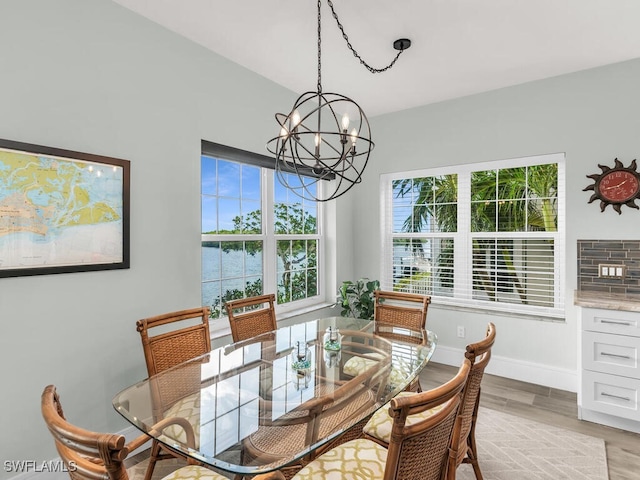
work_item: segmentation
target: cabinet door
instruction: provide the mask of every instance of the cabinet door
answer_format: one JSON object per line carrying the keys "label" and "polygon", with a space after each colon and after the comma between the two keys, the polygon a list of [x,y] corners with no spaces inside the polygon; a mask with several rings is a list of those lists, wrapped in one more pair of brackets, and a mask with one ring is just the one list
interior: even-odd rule
{"label": "cabinet door", "polygon": [[640,412],[638,398],[640,391],[640,380],[623,377],[614,376],[597,372],[584,371],[583,378],[582,407],[587,409],[633,420],[640,421]]}
{"label": "cabinet door", "polygon": [[582,329],[585,331],[593,331],[640,337],[640,312],[635,312],[599,309],[582,308]]}
{"label": "cabinet door", "polygon": [[593,332],[583,332],[582,341],[582,351],[583,369],[640,379],[640,337],[633,337]]}

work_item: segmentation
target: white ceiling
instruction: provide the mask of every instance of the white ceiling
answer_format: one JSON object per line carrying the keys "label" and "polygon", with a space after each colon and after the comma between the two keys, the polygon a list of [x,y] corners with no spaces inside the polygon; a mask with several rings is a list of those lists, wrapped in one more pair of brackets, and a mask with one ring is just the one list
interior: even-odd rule
{"label": "white ceiling", "polygon": [[[366,70],[349,51],[326,2],[322,0],[322,91],[345,94],[358,102],[368,115],[372,116],[640,57],[640,0],[334,0],[334,6],[353,46],[370,65],[380,68],[386,65],[394,58],[393,40],[405,37],[412,40],[412,47],[402,54],[394,67],[385,73],[373,74]],[[113,0],[118,3],[297,93],[317,90],[317,2],[309,0]]]}

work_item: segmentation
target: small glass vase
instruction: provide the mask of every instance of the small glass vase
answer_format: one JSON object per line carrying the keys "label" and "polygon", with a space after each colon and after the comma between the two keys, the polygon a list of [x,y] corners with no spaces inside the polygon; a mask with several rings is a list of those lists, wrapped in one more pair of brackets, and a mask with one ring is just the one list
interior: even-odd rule
{"label": "small glass vase", "polygon": [[311,352],[306,343],[298,341],[291,354],[291,365],[292,369],[303,373],[311,368]]}
{"label": "small glass vase", "polygon": [[339,332],[339,329],[330,327],[328,327],[324,335],[323,340],[323,346],[326,351],[339,352],[341,348],[342,337]]}

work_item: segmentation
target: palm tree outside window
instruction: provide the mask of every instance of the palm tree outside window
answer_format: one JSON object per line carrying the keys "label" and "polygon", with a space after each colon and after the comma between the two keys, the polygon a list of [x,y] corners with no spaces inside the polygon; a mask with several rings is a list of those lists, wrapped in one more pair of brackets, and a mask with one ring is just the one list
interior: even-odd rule
{"label": "palm tree outside window", "polygon": [[385,195],[383,252],[384,256],[382,277],[384,286],[395,290],[417,292],[431,295],[436,303],[462,305],[555,317],[563,317],[564,225],[564,154],[554,154],[534,157],[413,172],[382,175],[382,182]]}

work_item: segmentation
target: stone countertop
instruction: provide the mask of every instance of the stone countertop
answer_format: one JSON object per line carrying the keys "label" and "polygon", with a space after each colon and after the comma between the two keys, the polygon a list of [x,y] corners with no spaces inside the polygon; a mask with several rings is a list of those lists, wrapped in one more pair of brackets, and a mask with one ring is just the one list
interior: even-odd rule
{"label": "stone countertop", "polygon": [[636,312],[640,312],[640,297],[632,297],[620,295],[606,294],[595,292],[586,292],[576,290],[574,293],[574,304],[578,306],[589,308],[595,308],[609,310],[615,310]]}

